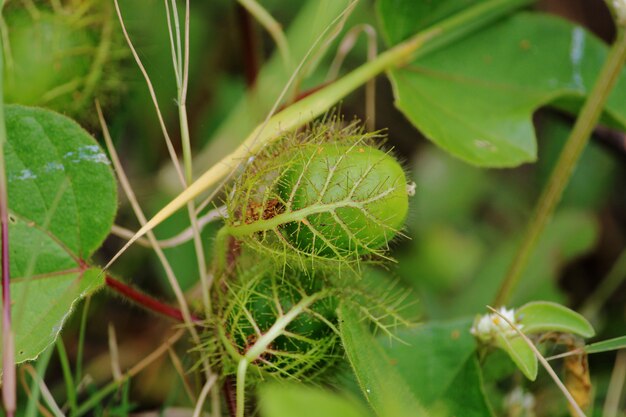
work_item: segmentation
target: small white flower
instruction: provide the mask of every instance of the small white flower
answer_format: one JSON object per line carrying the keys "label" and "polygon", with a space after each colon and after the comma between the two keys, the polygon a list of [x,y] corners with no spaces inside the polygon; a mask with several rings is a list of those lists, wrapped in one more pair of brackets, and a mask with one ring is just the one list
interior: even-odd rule
{"label": "small white flower", "polygon": [[[493,313],[489,314],[489,313],[482,316],[474,322],[474,324],[470,330],[470,332],[478,338],[484,341],[492,339],[496,334],[501,333],[508,337],[514,336],[517,332],[504,319],[497,314]],[[505,307],[501,307],[498,312],[511,322],[515,324],[518,328],[524,327],[516,321],[514,309],[508,309]]]}

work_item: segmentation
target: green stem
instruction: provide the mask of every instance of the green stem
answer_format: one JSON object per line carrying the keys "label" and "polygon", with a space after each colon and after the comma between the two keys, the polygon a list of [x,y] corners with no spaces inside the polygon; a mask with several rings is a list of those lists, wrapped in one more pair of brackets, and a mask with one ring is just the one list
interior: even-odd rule
{"label": "green stem", "polygon": [[70,416],[74,413],[77,407],[76,385],[72,375],[71,369],[68,356],[64,344],[63,339],[59,336],[56,341],[56,344],[65,384],[66,385],[67,399],[70,411]]}
{"label": "green stem", "polygon": [[237,369],[236,384],[236,417],[244,417],[245,407],[245,381],[248,363],[248,360],[245,358],[241,358]]}
{"label": "green stem", "polygon": [[242,144],[237,149],[210,168],[185,190],[169,203],[144,225],[110,261],[107,267],[136,240],[159,224],[188,202],[230,174],[236,166],[263,147],[280,137],[285,132],[302,126],[328,110],[347,95],[384,71],[405,65],[415,59],[455,41],[473,31],[488,24],[514,10],[533,2],[533,0],[490,0],[468,8],[397,45],[336,81],[295,103],[255,128]]}
{"label": "green stem", "polygon": [[626,33],[624,28],[619,28],[616,40],[609,53],[592,90],[588,96],[571,133],[551,175],[541,195],[525,231],[522,242],[494,301],[495,305],[499,306],[507,303],[513,291],[518,284],[530,258],[536,247],[539,239],[560,200],[575,167],[588,141],[592,131],[600,118],[605,102],[618,78],[626,57]]}

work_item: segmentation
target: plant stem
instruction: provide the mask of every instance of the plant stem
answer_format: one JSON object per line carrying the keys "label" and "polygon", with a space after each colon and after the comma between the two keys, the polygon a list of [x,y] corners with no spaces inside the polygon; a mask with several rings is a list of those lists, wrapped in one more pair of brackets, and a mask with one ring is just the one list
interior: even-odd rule
{"label": "plant stem", "polygon": [[531,3],[534,0],[492,0],[477,4],[419,33],[381,54],[375,59],[363,65],[341,78],[288,107],[257,127],[236,150],[211,167],[192,184],[169,203],[147,222],[108,263],[105,269],[109,266],[137,239],[159,224],[184,205],[227,176],[243,161],[263,147],[280,137],[284,132],[300,127],[325,112],[350,93],[384,71],[401,66],[455,41],[518,8]]}
{"label": "plant stem", "polygon": [[77,407],[76,383],[73,378],[68,355],[64,345],[63,339],[60,335],[56,341],[56,346],[60,362],[66,388],[67,397],[67,401],[70,411],[70,415],[73,414]]}
{"label": "plant stem", "polygon": [[236,383],[236,417],[244,417],[245,407],[245,381],[248,363],[248,360],[244,357],[240,359],[237,370]]}
{"label": "plant stem", "polygon": [[[178,309],[163,303],[147,295],[142,293],[108,275],[105,278],[105,282],[108,287],[120,294],[124,297],[135,302],[145,308],[149,310],[172,318],[180,322],[184,322],[184,318],[182,312]],[[200,320],[200,319],[192,315],[191,316],[191,321],[196,322]]]}
{"label": "plant stem", "polygon": [[604,108],[604,104],[618,78],[626,56],[626,31],[619,27],[616,39],[597,78],[596,83],[587,98],[572,131],[535,208],[534,213],[527,226],[520,246],[495,299],[494,304],[499,307],[509,300],[511,294],[519,282],[529,260],[536,247],[538,240],[545,228],[562,196],[574,169]]}

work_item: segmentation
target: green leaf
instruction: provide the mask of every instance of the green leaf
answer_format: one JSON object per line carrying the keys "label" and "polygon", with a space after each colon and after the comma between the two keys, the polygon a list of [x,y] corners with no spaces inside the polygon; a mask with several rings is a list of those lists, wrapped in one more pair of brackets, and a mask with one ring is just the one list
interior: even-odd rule
{"label": "green leaf", "polygon": [[[390,78],[394,89],[397,106],[418,129],[444,150],[472,164],[491,167],[510,167],[536,160],[536,143],[531,114],[539,107],[567,97],[567,102],[580,102],[591,87],[607,52],[606,45],[579,26],[547,15],[521,13],[472,35],[442,50],[429,54],[402,68],[390,71]],[[419,20],[417,13],[426,6],[405,6],[411,0],[395,0],[395,8],[380,7],[384,31],[392,44],[400,41],[407,32],[420,30],[424,22]],[[626,80],[622,77],[606,105],[607,115],[613,123],[626,126],[626,106],[620,98],[626,94]],[[440,6],[429,6],[440,10],[442,15],[456,10],[461,2],[447,2]]]}
{"label": "green leaf", "polygon": [[583,316],[572,310],[557,303],[542,301],[536,301],[527,303],[516,311],[516,316],[519,322],[523,327],[522,329],[525,334],[529,334],[550,331],[555,331],[567,333],[573,333],[586,338],[591,337],[596,333],[591,325]]}
{"label": "green leaf", "polygon": [[67,319],[79,300],[95,291],[105,284],[101,269],[91,268],[84,271],[61,274],[55,276],[15,282],[11,283],[11,291],[14,302],[12,309],[14,319],[15,355],[17,363],[36,359],[43,350],[54,342]]}
{"label": "green leaf", "polygon": [[395,368],[404,379],[409,389],[424,406],[429,408],[430,415],[458,415],[482,417],[491,415],[483,390],[480,372],[475,358],[476,342],[469,330],[473,322],[471,318],[444,322],[433,322],[400,331],[396,335],[402,342],[379,337],[380,342]]}
{"label": "green leaf", "polygon": [[626,336],[619,337],[591,344],[585,346],[585,352],[589,354],[597,353],[616,350],[622,349],[626,348]]}
{"label": "green leaf", "polygon": [[344,304],[339,311],[341,336],[345,350],[363,393],[379,417],[406,417],[425,416],[426,414],[421,405],[410,391],[405,382],[384,352],[382,348],[370,333],[364,323],[359,319],[359,315],[354,307]]}
{"label": "green leaf", "polygon": [[529,380],[534,381],[536,378],[538,370],[538,360],[533,351],[523,338],[518,335],[510,336],[499,332],[496,336],[496,342],[497,346],[505,351],[516,365]]}
{"label": "green leaf", "polygon": [[283,384],[274,383],[263,385],[259,389],[259,404],[262,417],[291,417],[295,416],[304,417],[367,417],[372,415],[355,401],[328,391],[319,388],[297,384]]}
{"label": "green leaf", "polygon": [[[400,341],[386,338],[379,338],[380,342],[389,358],[397,371],[404,379],[409,389],[424,406],[428,407],[439,399],[448,389],[469,358],[474,354],[476,347],[475,339],[469,332],[473,320],[462,319],[448,322],[433,322],[412,328],[399,331],[396,335]],[[429,381],[426,385],[425,380]]]}
{"label": "green leaf", "polygon": [[106,156],[92,137],[72,120],[48,110],[13,105],[4,107],[8,140],[5,144],[5,157],[8,191],[11,283],[16,357],[17,362],[34,359],[43,349],[54,341],[75,302],[104,283],[99,270],[89,268],[87,260],[101,244],[111,228],[117,206],[115,181]]}

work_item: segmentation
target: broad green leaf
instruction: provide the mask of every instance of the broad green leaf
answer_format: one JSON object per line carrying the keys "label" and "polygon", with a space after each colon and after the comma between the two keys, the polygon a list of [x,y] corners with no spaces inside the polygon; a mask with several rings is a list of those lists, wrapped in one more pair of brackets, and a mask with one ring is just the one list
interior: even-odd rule
{"label": "broad green leaf", "polygon": [[518,335],[511,335],[500,333],[496,336],[496,342],[497,346],[505,351],[516,365],[529,380],[534,381],[536,378],[538,370],[538,360],[533,351],[523,338]]}
{"label": "broad green leaf", "polygon": [[389,358],[397,371],[404,379],[409,389],[424,406],[428,407],[440,399],[445,392],[449,389],[453,381],[469,359],[475,353],[476,345],[475,339],[469,332],[473,320],[462,319],[448,322],[434,322],[399,331],[396,335],[399,340],[380,338],[379,340]]}
{"label": "broad green leaf", "polygon": [[591,344],[585,346],[585,352],[589,354],[597,353],[616,350],[622,349],[626,349],[626,336],[619,337]]}
{"label": "broad green leaf", "polygon": [[447,322],[433,322],[400,331],[395,335],[403,342],[381,338],[379,339],[394,367],[404,379],[409,389],[424,406],[429,409],[429,415],[438,416],[458,415],[482,417],[491,415],[483,390],[480,372],[475,359],[476,341],[469,331],[473,320],[461,319]]}
{"label": "broad green leaf", "polygon": [[[547,15],[519,13],[446,48],[429,54],[402,68],[389,71],[397,106],[418,129],[444,150],[472,164],[493,167],[509,167],[536,160],[536,142],[531,117],[538,107],[566,98],[568,103],[581,101],[590,89],[607,53],[606,45],[579,26]],[[405,7],[411,0],[397,0],[395,11],[380,7],[382,24],[391,43],[396,43],[411,30],[418,31],[422,24],[417,15],[411,16],[407,14],[419,12],[420,7]],[[622,77],[606,105],[606,115],[612,122],[622,126],[626,126],[626,106],[621,98],[626,94],[626,80]],[[452,12],[443,5],[439,9]],[[405,13],[396,12],[407,8]],[[402,29],[395,29],[399,23]]]}
{"label": "broad green leaf", "polygon": [[104,283],[98,270],[89,268],[87,260],[101,244],[111,228],[117,205],[115,181],[106,156],[92,137],[70,119],[48,110],[13,105],[4,107],[8,140],[5,144],[5,154],[10,222],[9,229],[11,282],[16,356],[18,362],[33,359],[55,339],[75,302]]}
{"label": "broad green leaf", "polygon": [[368,417],[372,415],[358,403],[353,400],[320,388],[296,384],[286,384],[273,383],[264,385],[259,388],[259,405],[262,417],[337,417]]}
{"label": "broad green leaf", "polygon": [[374,409],[379,417],[406,417],[425,416],[426,414],[421,405],[411,392],[391,361],[384,352],[380,345],[371,334],[365,325],[359,318],[359,314],[354,307],[343,304],[339,311],[341,337],[346,353],[363,393]]}
{"label": "broad green leaf", "polygon": [[591,325],[583,316],[572,310],[557,303],[542,301],[530,302],[519,308],[516,312],[516,317],[523,326],[522,330],[526,334],[553,331],[576,334],[586,338],[591,337],[596,333]]}

